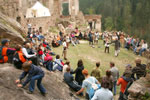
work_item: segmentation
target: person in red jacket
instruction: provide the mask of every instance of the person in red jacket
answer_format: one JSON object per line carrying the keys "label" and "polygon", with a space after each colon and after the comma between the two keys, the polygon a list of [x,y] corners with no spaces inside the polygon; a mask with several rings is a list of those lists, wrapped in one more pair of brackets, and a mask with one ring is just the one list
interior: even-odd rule
{"label": "person in red jacket", "polygon": [[1,42],[2,46],[0,48],[0,63],[4,63],[8,62],[12,63],[13,55],[15,53],[15,49],[8,48],[9,46],[9,42],[11,42],[7,39],[3,39]]}
{"label": "person in red jacket", "polygon": [[118,79],[117,84],[118,86],[121,85],[120,91],[120,95],[118,100],[124,100],[123,95],[127,87],[128,83],[128,82],[132,81],[131,76],[131,72],[130,71],[126,71],[124,72],[122,77]]}
{"label": "person in red jacket", "polygon": [[20,45],[18,45],[15,47],[16,51],[16,52],[13,58],[13,60],[14,64],[17,69],[22,69],[22,64],[27,61],[26,58],[22,52],[22,46]]}

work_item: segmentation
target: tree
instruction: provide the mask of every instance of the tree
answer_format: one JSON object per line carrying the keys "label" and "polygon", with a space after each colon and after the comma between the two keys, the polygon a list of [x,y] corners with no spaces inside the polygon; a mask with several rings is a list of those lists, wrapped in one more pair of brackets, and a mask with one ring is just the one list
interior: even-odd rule
{"label": "tree", "polygon": [[106,19],[105,17],[105,22],[104,26],[105,24],[105,29],[108,31],[112,31],[113,27],[113,21],[111,17],[107,17]]}

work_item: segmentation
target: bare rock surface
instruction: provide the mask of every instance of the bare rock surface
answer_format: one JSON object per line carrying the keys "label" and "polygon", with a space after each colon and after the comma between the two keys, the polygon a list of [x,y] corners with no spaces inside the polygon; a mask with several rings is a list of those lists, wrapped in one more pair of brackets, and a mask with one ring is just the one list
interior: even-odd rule
{"label": "bare rock surface", "polygon": [[70,91],[68,87],[63,81],[62,73],[57,72],[55,73],[51,73],[44,69],[43,69],[45,72],[45,77],[43,79],[42,83],[44,87],[45,87],[47,91],[47,95],[45,97],[41,95],[37,87],[35,82],[35,90],[33,94],[29,94],[27,93],[28,89],[28,86],[25,87],[25,89],[21,88],[18,88],[15,83],[15,80],[19,77],[22,72],[22,70],[15,69],[12,64],[0,64],[0,100],[73,100],[75,99],[70,96]]}
{"label": "bare rock surface", "polygon": [[13,41],[15,41],[19,43],[21,43],[25,40],[22,35],[26,34],[25,33],[25,32],[22,27],[18,22],[13,19],[6,16],[1,13],[0,14],[0,39],[3,38],[8,38]]}
{"label": "bare rock surface", "polygon": [[144,93],[150,93],[150,76],[148,73],[146,77],[143,77],[136,81],[132,84],[128,91],[130,93],[129,98],[129,100],[143,100],[140,98],[146,94]]}

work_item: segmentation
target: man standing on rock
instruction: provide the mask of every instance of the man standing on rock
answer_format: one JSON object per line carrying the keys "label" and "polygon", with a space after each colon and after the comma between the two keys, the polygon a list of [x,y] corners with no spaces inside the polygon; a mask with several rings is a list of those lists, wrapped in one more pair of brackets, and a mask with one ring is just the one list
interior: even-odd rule
{"label": "man standing on rock", "polygon": [[111,69],[110,70],[112,74],[113,80],[113,88],[114,92],[113,90],[114,95],[116,95],[116,84],[119,77],[119,71],[117,67],[115,67],[115,63],[114,62],[110,62],[110,65]]}

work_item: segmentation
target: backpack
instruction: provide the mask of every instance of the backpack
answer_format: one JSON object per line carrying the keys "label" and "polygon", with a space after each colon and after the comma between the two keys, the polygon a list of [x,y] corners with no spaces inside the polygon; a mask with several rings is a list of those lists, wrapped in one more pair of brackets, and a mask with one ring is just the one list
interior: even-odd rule
{"label": "backpack", "polygon": [[128,100],[128,96],[129,94],[128,90],[132,84],[133,82],[134,81],[129,81],[126,88],[124,93],[123,94],[123,100]]}
{"label": "backpack", "polygon": [[18,69],[21,69],[22,68],[22,64],[23,64],[19,58],[19,57],[18,53],[16,53],[13,58],[13,62],[14,66]]}
{"label": "backpack", "polygon": [[[89,95],[88,93],[90,100],[91,100],[97,90],[101,88],[100,84],[93,83],[87,80],[88,83],[91,84],[91,87],[89,91]],[[93,80],[95,79],[93,78],[92,78]]]}
{"label": "backpack", "polygon": [[2,52],[3,47],[1,45],[0,47],[0,60],[3,59]]}

